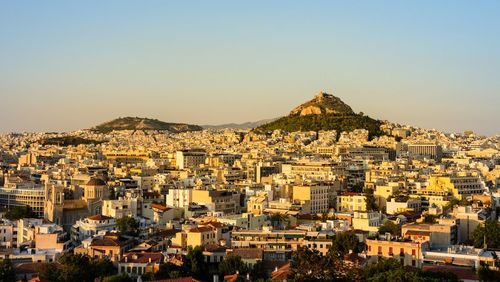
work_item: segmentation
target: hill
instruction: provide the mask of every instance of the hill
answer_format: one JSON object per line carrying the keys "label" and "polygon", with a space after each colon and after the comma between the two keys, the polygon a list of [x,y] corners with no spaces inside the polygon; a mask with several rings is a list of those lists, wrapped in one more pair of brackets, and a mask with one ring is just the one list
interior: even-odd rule
{"label": "hill", "polygon": [[223,129],[227,128],[232,129],[251,129],[270,122],[277,120],[277,118],[274,118],[270,119],[266,119],[253,122],[237,123],[232,123],[216,125],[202,125],[203,128],[208,129]]}
{"label": "hill", "polygon": [[101,124],[91,129],[103,133],[114,131],[112,130],[167,130],[171,132],[176,133],[191,131],[199,131],[203,129],[203,128],[197,125],[193,125],[181,123],[169,123],[157,120],[158,119],[152,119],[136,117],[120,117],[120,118]]}
{"label": "hill", "polygon": [[382,122],[360,113],[356,114],[349,105],[346,104],[339,98],[327,93],[321,92],[311,100],[302,104],[291,111],[289,115],[278,119],[269,123],[260,126],[255,129],[256,132],[262,133],[279,129],[291,132],[296,131],[307,131],[336,130],[337,132],[348,131],[352,131],[356,129],[365,129],[369,131],[370,137],[379,136],[383,134],[380,128]]}

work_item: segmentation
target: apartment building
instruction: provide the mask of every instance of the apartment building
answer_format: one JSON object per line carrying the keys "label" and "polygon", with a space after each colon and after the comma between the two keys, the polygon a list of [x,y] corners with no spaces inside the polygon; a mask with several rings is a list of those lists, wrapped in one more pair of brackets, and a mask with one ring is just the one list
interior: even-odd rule
{"label": "apartment building", "polygon": [[428,247],[428,243],[424,242],[413,242],[410,240],[393,240],[392,238],[380,239],[366,239],[367,249],[367,255],[376,261],[380,258],[392,258],[400,261],[402,265],[416,267],[420,268],[423,263],[423,253]]}
{"label": "apartment building", "polygon": [[194,150],[187,150],[177,151],[176,154],[176,165],[178,169],[196,168],[200,165],[205,164],[205,162],[207,158],[207,154],[205,151],[201,150],[196,150],[192,149]]}
{"label": "apartment building", "polygon": [[218,212],[222,212],[225,214],[231,214],[240,212],[240,193],[231,191],[223,190],[209,190],[193,189],[192,194],[192,202],[204,205],[208,207],[210,211]]}
{"label": "apartment building", "polygon": [[72,227],[71,232],[71,236],[72,240],[76,242],[80,242],[97,234],[104,231],[109,231],[116,230],[116,222],[115,218],[103,215],[93,215],[77,221]]}
{"label": "apartment building", "polygon": [[402,237],[409,238],[416,240],[423,240],[420,238],[425,238],[429,243],[432,247],[441,246],[456,245],[459,241],[459,236],[458,227],[456,221],[452,220],[441,220],[440,223],[433,224],[415,223],[404,224],[401,231]]}
{"label": "apartment building", "polygon": [[329,208],[329,186],[317,185],[297,185],[293,187],[293,201],[298,201],[301,203],[307,203],[310,208],[310,213],[312,214],[327,213]]}
{"label": "apartment building", "polygon": [[366,200],[366,196],[360,193],[345,192],[338,196],[337,197],[336,210],[339,212],[346,212],[363,211],[367,211]]}
{"label": "apartment building", "polygon": [[30,206],[32,210],[36,215],[38,217],[44,217],[45,192],[45,188],[42,186],[33,185],[13,186],[0,187],[0,206],[6,209],[9,209],[17,206],[18,207]]}

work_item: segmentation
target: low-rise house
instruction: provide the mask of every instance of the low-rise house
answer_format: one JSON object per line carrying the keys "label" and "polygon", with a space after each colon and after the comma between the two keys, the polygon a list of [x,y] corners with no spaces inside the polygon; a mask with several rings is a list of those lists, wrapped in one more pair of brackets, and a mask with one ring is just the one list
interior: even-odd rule
{"label": "low-rise house", "polygon": [[126,253],[118,262],[118,268],[119,274],[126,274],[132,277],[137,277],[143,275],[147,273],[154,273],[158,271],[160,267],[164,260],[164,256],[160,253]]}
{"label": "low-rise house", "polygon": [[122,236],[118,233],[114,232],[109,232],[102,236],[98,236],[84,240],[81,245],[75,248],[74,251],[75,254],[82,254],[87,255],[91,257],[98,258],[107,258],[114,262],[119,261],[122,256],[125,252],[133,247],[135,243],[135,239]]}

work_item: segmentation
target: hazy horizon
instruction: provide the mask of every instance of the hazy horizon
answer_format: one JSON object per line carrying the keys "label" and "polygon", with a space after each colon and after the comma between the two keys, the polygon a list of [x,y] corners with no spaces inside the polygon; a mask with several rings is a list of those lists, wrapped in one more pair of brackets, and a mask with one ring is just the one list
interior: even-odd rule
{"label": "hazy horizon", "polygon": [[374,1],[339,2],[335,1],[258,1],[249,3],[229,1],[202,2],[128,1],[43,2],[39,1],[3,1],[0,7],[0,132],[69,131],[88,128],[121,116],[135,116],[153,118],[168,122],[178,122],[202,125],[251,122],[286,115],[294,107],[310,99],[321,90],[338,96],[354,110],[378,119],[448,132],[471,130],[481,134],[492,135],[500,133],[500,125],[497,110],[500,103],[500,81],[497,76],[500,62],[500,25],[500,1],[420,1],[416,2]]}

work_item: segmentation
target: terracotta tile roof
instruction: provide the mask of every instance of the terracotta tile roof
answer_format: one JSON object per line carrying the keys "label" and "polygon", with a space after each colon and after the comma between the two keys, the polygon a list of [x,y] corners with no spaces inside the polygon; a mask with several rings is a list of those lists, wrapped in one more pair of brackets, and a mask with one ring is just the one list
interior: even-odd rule
{"label": "terracotta tile roof", "polygon": [[128,253],[124,255],[120,261],[122,263],[147,263],[151,261],[153,263],[161,263],[163,260],[163,255],[160,253]]}
{"label": "terracotta tile roof", "polygon": [[243,259],[262,259],[263,257],[263,251],[262,249],[254,248],[238,248],[236,249],[231,250],[233,251],[228,252],[228,255],[238,256],[242,258]]}
{"label": "terracotta tile roof", "polygon": [[224,277],[224,281],[231,282],[235,281],[237,280],[239,275],[237,274],[233,274],[231,275],[225,275]]}
{"label": "terracotta tile roof", "polygon": [[276,270],[272,272],[271,276],[272,280],[284,280],[286,279],[293,274],[293,271],[290,263],[286,263],[286,264]]}
{"label": "terracotta tile roof", "polygon": [[76,200],[65,200],[63,204],[63,209],[66,210],[82,209],[86,209],[88,208],[87,204],[88,203],[83,200],[80,199]]}
{"label": "terracotta tile roof", "polygon": [[212,231],[212,228],[204,226],[200,227],[198,227],[190,229],[189,232],[198,233],[207,232]]}
{"label": "terracotta tile roof", "polygon": [[215,221],[209,221],[211,222],[207,222],[200,225],[207,226],[212,226],[216,228],[221,228],[225,226],[225,224]]}
{"label": "terracotta tile roof", "polygon": [[112,219],[114,218],[110,217],[98,214],[99,215],[94,215],[87,217],[89,220],[97,220],[95,221],[102,220],[107,220]]}
{"label": "terracotta tile roof", "polygon": [[160,204],[151,204],[151,208],[156,209],[163,211],[167,211],[171,209],[171,208],[165,206]]}
{"label": "terracotta tile roof", "polygon": [[423,271],[444,272],[450,272],[456,274],[459,279],[464,280],[479,280],[479,278],[477,274],[472,268],[468,267],[462,267],[447,265],[424,265],[422,268]]}

